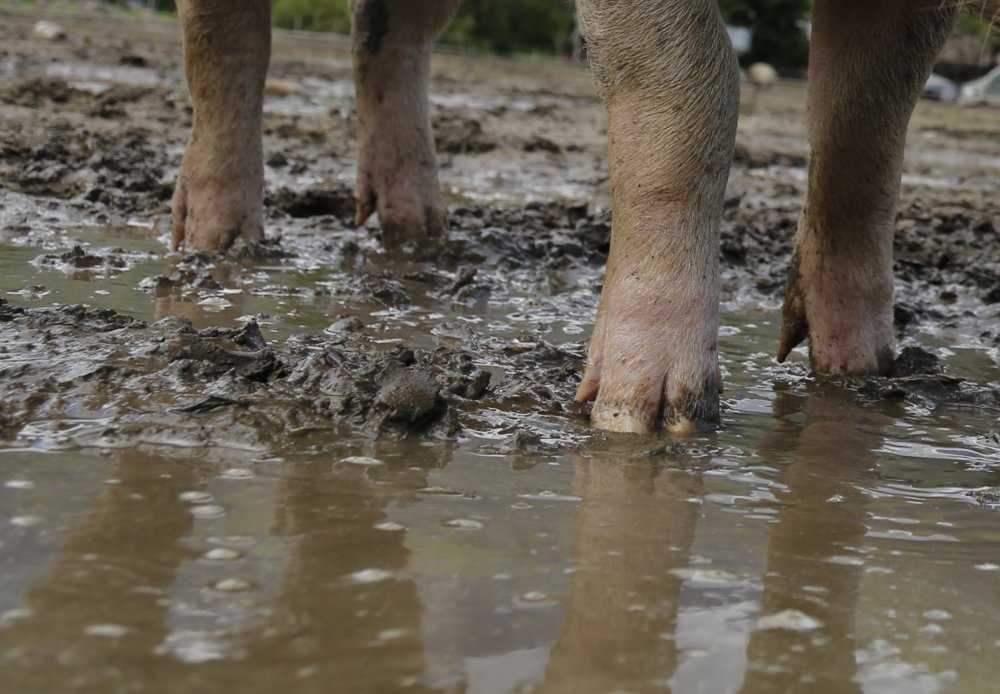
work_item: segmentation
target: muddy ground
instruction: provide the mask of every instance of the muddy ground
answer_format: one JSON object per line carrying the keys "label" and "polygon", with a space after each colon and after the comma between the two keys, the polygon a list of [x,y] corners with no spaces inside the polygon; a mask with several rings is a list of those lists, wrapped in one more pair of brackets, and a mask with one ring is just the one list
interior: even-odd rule
{"label": "muddy ground", "polygon": [[[69,28],[65,40],[48,42],[31,34],[35,17],[5,5],[0,10],[0,239],[5,246],[6,297],[0,302],[0,438],[14,444],[119,446],[133,442],[209,442],[276,453],[329,444],[342,431],[374,437],[460,439],[465,431],[492,432],[503,452],[528,453],[552,446],[573,446],[590,435],[585,410],[570,403],[581,372],[610,230],[602,113],[584,68],[552,60],[509,60],[444,53],[435,56],[432,101],[442,179],[449,201],[451,232],[443,247],[398,264],[386,260],[375,223],[355,230],[351,194],[355,124],[346,44],[341,38],[276,35],[265,120],[267,242],[216,258],[168,253],[169,199],[192,116],[182,77],[178,27],[173,22],[84,16],[55,18]],[[984,380],[951,378],[942,329],[995,361],[1000,338],[1000,197],[996,194],[1000,154],[1000,110],[921,102],[912,127],[896,234],[896,327],[903,350],[898,379],[851,383],[858,397],[1000,404],[1000,388]],[[780,303],[805,181],[804,86],[785,83],[764,94],[746,92],[721,239],[724,313],[773,311]],[[128,281],[145,299],[131,305],[52,291],[53,277],[105,284],[162,262],[162,269]],[[808,379],[802,352],[779,376],[790,383]],[[296,324],[279,306],[314,306],[311,325]],[[254,295],[274,298],[275,312],[252,310]],[[723,357],[728,373],[741,366]]]}

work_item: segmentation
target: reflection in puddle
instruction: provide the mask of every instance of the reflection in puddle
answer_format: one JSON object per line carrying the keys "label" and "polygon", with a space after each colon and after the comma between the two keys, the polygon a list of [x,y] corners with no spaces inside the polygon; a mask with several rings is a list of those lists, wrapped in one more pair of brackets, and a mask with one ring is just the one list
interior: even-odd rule
{"label": "reflection in puddle", "polygon": [[[614,436],[582,453],[542,455],[533,468],[513,467],[505,456],[477,454],[475,438],[453,448],[336,439],[316,454],[263,460],[216,448],[194,457],[171,448],[59,454],[12,450],[0,455],[5,532],[3,589],[0,593],[0,643],[7,679],[20,691],[45,689],[57,660],[87,691],[117,689],[150,676],[175,688],[205,677],[220,681],[254,672],[249,691],[268,691],[290,680],[315,688],[334,678],[356,690],[394,690],[408,685],[496,692],[530,685],[541,691],[608,691],[617,688],[765,692],[815,688],[824,691],[876,688],[983,690],[993,678],[991,665],[978,651],[998,642],[994,580],[1000,557],[995,540],[995,513],[970,503],[964,487],[915,488],[879,471],[882,457],[909,450],[879,434],[897,413],[858,407],[847,391],[818,386],[806,396],[778,392],[771,413],[747,412],[711,443],[712,454],[657,449]],[[922,455],[909,464],[934,467],[943,461]],[[116,668],[96,667],[114,652]]]}

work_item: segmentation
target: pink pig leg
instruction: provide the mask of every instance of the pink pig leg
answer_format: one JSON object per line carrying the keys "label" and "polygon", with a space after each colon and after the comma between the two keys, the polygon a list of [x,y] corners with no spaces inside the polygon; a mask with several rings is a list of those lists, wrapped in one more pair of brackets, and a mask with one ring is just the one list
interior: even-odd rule
{"label": "pink pig leg", "polygon": [[607,113],[613,216],[611,248],[585,375],[575,399],[582,401],[596,398],[591,417],[596,427],[615,431],[645,433],[661,427],[680,432],[712,427],[719,421],[720,378],[717,355],[719,275],[719,233],[724,192],[732,157],[739,97],[736,61],[714,0],[651,0],[637,3],[617,0],[577,0],[601,97]]}
{"label": "pink pig leg", "polygon": [[795,239],[795,254],[786,293],[779,362],[802,340],[808,340],[813,369],[830,374],[887,374],[894,361],[892,241],[907,124],[934,60],[956,19],[958,3],[929,0],[864,2],[860,0],[817,0],[813,12],[808,110],[811,156],[806,201]]}
{"label": "pink pig leg", "polygon": [[434,39],[455,13],[459,0],[352,0],[352,47],[358,116],[358,167],[356,191],[358,225],[377,211],[386,247],[439,235],[446,228],[446,213],[438,182],[436,153],[429,115],[428,88],[431,46]]}
{"label": "pink pig leg", "polygon": [[217,251],[229,247],[238,236],[250,241],[263,239],[262,203],[263,174],[261,120],[264,83],[270,55],[270,0],[181,0],[178,4],[184,35],[185,68],[194,112],[192,132],[183,158],[173,199],[173,248],[184,246],[197,251]]}

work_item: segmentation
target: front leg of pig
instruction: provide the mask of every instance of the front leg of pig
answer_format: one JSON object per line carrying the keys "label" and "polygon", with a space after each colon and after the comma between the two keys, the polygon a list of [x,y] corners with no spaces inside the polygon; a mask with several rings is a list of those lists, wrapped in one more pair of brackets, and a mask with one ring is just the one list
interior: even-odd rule
{"label": "front leg of pig", "polygon": [[806,202],[795,238],[795,253],[785,297],[779,362],[802,340],[808,340],[813,369],[830,374],[888,374],[894,362],[892,240],[908,121],[938,52],[956,20],[958,3],[929,0],[878,0],[816,0],[811,41],[808,113],[811,154]]}
{"label": "front leg of pig", "polygon": [[717,354],[719,274],[719,238],[723,197],[732,155],[738,109],[738,72],[735,58],[714,0],[577,0],[601,99],[607,112],[613,217],[611,248],[585,375],[575,398],[582,402],[596,397],[591,419],[598,428],[643,434],[661,427],[680,432],[714,427],[718,422],[721,385]]}
{"label": "front leg of pig", "polygon": [[183,28],[185,68],[193,109],[193,128],[182,162],[173,198],[173,246],[208,252],[224,250],[238,237],[253,242],[263,238],[262,194],[263,188],[262,136],[261,129],[263,93],[270,52],[270,0],[179,0],[178,7]]}
{"label": "front leg of pig", "polygon": [[446,227],[446,213],[439,186],[436,154],[429,113],[428,86],[432,42],[455,13],[459,0],[351,0],[352,26],[352,51],[358,120],[358,165],[356,191],[356,221],[359,225],[377,211],[383,232],[383,243],[390,249],[440,235]]}

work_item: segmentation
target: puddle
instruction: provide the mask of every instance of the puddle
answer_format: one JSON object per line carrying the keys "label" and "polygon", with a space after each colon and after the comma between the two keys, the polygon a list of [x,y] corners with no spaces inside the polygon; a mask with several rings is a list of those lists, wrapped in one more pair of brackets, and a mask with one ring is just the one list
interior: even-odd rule
{"label": "puddle", "polygon": [[[167,253],[169,187],[186,134],[185,107],[167,96],[180,84],[174,27],[145,27],[129,50],[147,66],[124,71],[111,39],[38,46],[25,38],[30,16],[0,9],[8,52],[0,67],[29,65],[76,88],[3,73],[0,128],[19,135],[0,154],[0,660],[11,691],[305,690],[386,691],[990,691],[995,678],[991,655],[999,646],[1000,370],[997,357],[1000,207],[981,181],[996,174],[997,145],[981,124],[990,114],[922,104],[916,120],[936,134],[910,143],[929,151],[906,176],[897,233],[896,329],[903,353],[895,379],[827,379],[810,375],[802,349],[784,366],[775,363],[783,285],[803,182],[802,88],[785,86],[761,97],[742,127],[723,227],[723,429],[688,439],[608,435],[590,429],[584,409],[571,405],[595,311],[609,228],[600,115],[587,77],[569,66],[436,56],[435,107],[443,180],[451,195],[451,236],[433,255],[392,262],[382,251],[375,225],[352,229],[349,69],[343,44],[306,45],[283,33],[276,42],[274,74],[300,88],[267,108],[268,200],[269,242],[216,259]],[[146,87],[106,109],[91,81]]]}

